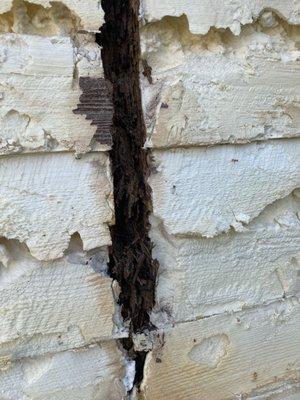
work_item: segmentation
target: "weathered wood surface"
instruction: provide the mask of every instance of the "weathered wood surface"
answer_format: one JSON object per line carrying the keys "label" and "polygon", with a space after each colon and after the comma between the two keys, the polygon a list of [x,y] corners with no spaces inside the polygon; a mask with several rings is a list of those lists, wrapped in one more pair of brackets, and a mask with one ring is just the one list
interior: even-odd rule
{"label": "weathered wood surface", "polygon": [[0,178],[1,182],[0,193],[0,235],[10,239],[16,239],[27,244],[32,255],[41,260],[48,260],[61,257],[67,248],[72,234],[79,233],[83,242],[84,249],[87,250],[110,244],[109,225],[113,222],[112,199],[112,185],[109,167],[109,160],[107,155],[102,153],[87,154],[80,159],[75,159],[73,154],[63,153],[26,155],[4,158],[0,160]]}
{"label": "weathered wood surface", "polygon": [[[70,38],[58,37],[45,37],[10,34],[0,35],[0,79],[1,104],[0,113],[0,154],[25,152],[73,151],[83,153],[92,149],[103,150],[109,149],[108,143],[110,123],[112,116],[112,108],[110,91],[103,78],[100,50],[93,38],[85,35],[77,37],[76,46]],[[87,95],[83,93],[85,86],[80,88],[77,73],[81,75],[81,80],[92,80],[95,84],[95,88],[100,87],[97,92],[93,107],[97,107],[99,128],[88,119],[84,113],[74,113],[80,102],[79,97]],[[96,132],[99,138],[99,143],[95,145],[93,138]],[[101,134],[105,137],[103,141]]]}
{"label": "weathered wood surface", "polygon": [[91,120],[91,125],[97,127],[96,131],[93,137],[93,139],[102,145],[107,145],[109,148],[112,144],[112,138],[111,131],[112,127],[114,110],[113,109],[112,96],[113,96],[111,84],[103,78],[80,77],[79,82],[80,87],[83,93],[80,97],[78,107],[77,109],[72,112],[78,115],[85,115],[87,120]]}
{"label": "weathered wood surface", "polygon": [[228,145],[206,148],[177,149],[170,151],[153,151],[156,164],[156,172],[151,175],[150,182],[153,192],[153,215],[161,220],[169,234],[180,236],[194,236],[213,237],[223,232],[227,232],[232,228],[237,231],[241,231],[271,203],[288,195],[300,185],[300,170],[299,157],[300,151],[299,140],[295,139],[237,146]]}
{"label": "weathered wood surface", "polygon": [[[281,381],[299,379],[300,356],[299,341],[300,316],[299,309],[299,304],[296,298],[260,307],[234,314],[222,315],[176,325],[165,332],[163,348],[149,354],[146,364],[143,387],[144,400],[169,400],[180,399],[193,400],[197,399],[208,400],[243,399],[258,387],[277,382],[279,387]],[[278,397],[282,400],[286,397]]]}
{"label": "weathered wood surface", "polygon": [[84,252],[79,239],[73,238],[64,258],[50,262],[41,262],[32,257],[25,245],[21,245],[16,241],[2,240],[1,247],[2,256],[6,254],[6,262],[3,266],[3,256],[0,284],[0,363],[6,359],[14,360],[26,357],[34,357],[46,354],[79,347],[101,340],[106,340],[124,335],[113,321],[117,319],[117,311],[114,297],[112,279],[106,275],[108,254],[106,250],[100,249],[89,252]]}
{"label": "weathered wood surface", "polygon": [[252,141],[300,136],[300,85],[299,50],[296,43],[300,40],[300,29],[280,20],[270,12],[265,12],[257,23],[243,27],[241,34],[237,37],[227,31],[212,31],[203,37],[190,34],[186,17],[166,19],[156,23],[146,25],[142,31],[142,41],[143,57],[151,69],[151,82],[142,76],[145,115],[148,131],[148,147],[170,147],[211,145],[221,143],[246,143]]}
{"label": "weathered wood surface", "polygon": [[157,303],[152,318],[156,325],[166,322],[173,323],[239,310],[245,307],[250,307],[279,299],[283,296],[292,296],[300,294],[300,262],[299,255],[300,233],[300,223],[299,219],[300,203],[296,193],[271,205],[241,233],[231,232],[212,239],[200,238],[177,238],[167,235],[160,221],[152,220],[152,238],[154,245],[154,255],[160,262],[157,286]]}
{"label": "weathered wood surface", "polygon": [[126,392],[122,381],[125,375],[125,363],[122,355],[115,342],[100,342],[98,345],[73,351],[62,352],[34,359],[26,359],[20,362],[14,363],[5,371],[0,372],[0,395],[2,399],[17,400],[63,400],[67,399],[78,400],[119,400],[124,398]]}

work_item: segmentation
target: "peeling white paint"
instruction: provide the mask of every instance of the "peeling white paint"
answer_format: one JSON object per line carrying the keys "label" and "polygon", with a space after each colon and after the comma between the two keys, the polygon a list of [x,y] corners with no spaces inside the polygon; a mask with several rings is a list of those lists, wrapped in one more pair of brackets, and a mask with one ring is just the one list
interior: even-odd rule
{"label": "peeling white paint", "polygon": [[131,391],[134,385],[134,381],[136,372],[136,362],[133,360],[126,359],[125,362],[126,370],[126,374],[123,380],[124,386],[126,389],[126,391],[127,393]]}
{"label": "peeling white paint", "polygon": [[84,348],[74,351],[63,352],[34,359],[27,359],[23,361],[12,364],[10,368],[6,371],[0,372],[0,396],[5,399],[32,400],[61,400],[65,399],[80,400],[120,400],[125,399],[126,394],[122,379],[125,372],[122,355],[114,342],[102,342],[94,347]]}
{"label": "peeling white paint", "polygon": [[147,25],[142,30],[142,41],[143,57],[151,68],[152,83],[142,76],[143,99],[148,135],[147,147],[171,147],[203,145],[209,145],[221,143],[246,143],[250,141],[292,137],[299,137],[300,131],[300,75],[299,62],[300,52],[297,45],[300,39],[300,28],[289,26],[276,18],[273,27],[265,28],[265,21],[262,17],[259,22],[243,28],[238,38],[227,32],[212,31],[203,37],[193,35],[189,32],[186,17],[169,19]]}
{"label": "peeling white paint", "polygon": [[[165,329],[165,343],[163,348],[149,354],[146,363],[144,381],[142,387],[142,392],[145,400],[165,400],[184,399],[189,400],[200,399],[204,400],[247,399],[247,395],[257,388],[273,383],[279,387],[282,381],[299,381],[299,375],[298,371],[300,363],[299,342],[299,327],[300,321],[299,304],[296,298],[259,307],[234,314],[222,315],[176,325],[172,328]],[[213,368],[194,362],[189,356],[192,349],[215,335],[226,335],[228,342],[225,353],[217,366]],[[282,394],[281,400],[287,398]]]}
{"label": "peeling white paint", "polygon": [[152,219],[152,230],[151,237],[154,244],[154,257],[160,261],[156,296],[157,302],[152,318],[155,325],[159,326],[167,322],[174,323],[229,312],[240,310],[244,307],[249,307],[257,305],[287,296],[300,295],[300,265],[299,261],[300,223],[298,216],[300,209],[300,203],[292,195],[271,205],[241,233],[231,232],[212,239],[200,238],[175,238],[167,235],[161,222]]}
{"label": "peeling white paint", "polygon": [[[152,147],[157,171],[153,170],[149,181],[153,191],[153,210],[151,236],[154,246],[153,253],[160,263],[155,306],[151,318],[159,330],[139,332],[132,337],[136,351],[148,351],[141,394],[147,400],[234,400],[296,400],[299,392],[299,295],[300,291],[299,224],[300,151],[299,146],[299,43],[300,0],[214,0],[166,1],[142,0],[142,57],[152,69],[152,84],[141,73],[142,91],[148,135],[146,147]],[[123,322],[117,302],[120,288],[107,274],[107,247],[110,243],[109,226],[113,224],[112,180],[106,146],[96,145],[92,139],[96,129],[83,116],[74,114],[81,94],[78,83],[80,77],[103,77],[100,48],[95,42],[94,34],[104,22],[99,0],[37,0],[23,1],[1,0],[0,5],[0,275],[0,397],[9,400],[124,400],[132,388],[131,399],[140,397],[133,385],[137,365],[120,352],[116,339],[128,336],[128,321]]]}
{"label": "peeling white paint", "polygon": [[[153,344],[147,357],[141,395],[145,400],[176,399],[227,400],[242,399],[269,400],[298,399],[299,370],[299,272],[300,214],[298,194],[300,181],[299,144],[300,111],[299,82],[299,1],[180,1],[166,1],[142,0],[142,60],[141,78],[144,110],[148,136],[146,146],[152,148],[154,162],[149,182],[153,192],[153,214],[151,218],[151,239],[154,245],[153,255],[160,263],[157,280],[156,303],[150,319],[164,338],[164,344],[157,341]],[[138,342],[149,343],[149,337]]]}
{"label": "peeling white paint", "polygon": [[[72,16],[79,19],[80,23],[79,28],[89,31],[97,31],[104,21],[104,14],[99,1],[97,0],[84,0],[84,2],[80,0],[65,0],[61,1],[43,0],[30,0],[26,4],[42,6],[38,10],[34,9],[30,9],[30,19],[26,20],[17,21],[18,23],[16,29],[18,34],[24,32],[18,32],[18,28],[23,25],[23,28],[29,28],[31,18],[33,21],[33,27],[44,30],[49,36],[52,33],[51,28],[55,28],[55,17],[58,17],[58,22],[66,26],[70,22],[69,20]],[[12,8],[15,0],[1,0],[0,9],[0,14],[8,13]],[[54,17],[54,24],[49,23],[49,15]],[[21,9],[22,9],[24,2],[22,0],[18,2]],[[53,10],[57,12],[58,15],[52,14]],[[20,13],[21,15],[16,14],[20,19],[23,13]],[[69,12],[65,11],[65,7],[69,8]],[[59,17],[64,20],[63,21],[59,21]],[[63,14],[61,13],[63,5]],[[47,19],[44,18],[46,13]]]}
{"label": "peeling white paint", "polygon": [[0,235],[9,238],[25,242],[33,256],[41,260],[49,260],[61,257],[67,248],[72,234],[78,232],[82,238],[84,249],[87,250],[110,244],[109,224],[111,224],[113,216],[112,207],[112,185],[109,167],[109,160],[107,155],[102,153],[87,154],[80,159],[75,159],[72,154],[64,153],[26,155],[0,159],[0,175],[1,179],[0,196]]}
{"label": "peeling white paint", "polygon": [[176,16],[187,15],[189,22],[190,31],[195,34],[204,34],[208,32],[211,27],[222,28],[228,28],[236,35],[240,34],[241,26],[250,23],[257,18],[262,11],[266,9],[272,9],[291,24],[300,24],[300,19],[299,15],[300,7],[299,0],[249,0],[246,2],[242,0],[191,0],[187,1],[177,0],[166,0],[162,2],[155,0],[142,0],[142,16],[145,21],[149,22],[158,20],[166,16]]}
{"label": "peeling white paint", "polygon": [[300,185],[300,142],[296,140],[283,140],[263,143],[237,146],[227,145],[210,148],[201,148],[179,149],[168,151],[161,151],[155,150],[153,154],[157,165],[157,172],[150,177],[150,184],[153,189],[153,212],[163,223],[169,234],[180,236],[194,236],[213,237],[223,232],[227,232],[232,228],[237,231],[241,231],[270,204],[288,195]]}
{"label": "peeling white paint", "polygon": [[94,270],[94,262],[103,263],[106,268],[107,254],[103,250],[93,254],[82,252],[81,258],[76,262],[73,242],[66,258],[52,262],[40,262],[33,258],[25,247],[20,245],[17,241],[6,241],[1,245],[5,246],[10,257],[9,267],[2,271],[0,277],[0,312],[1,316],[0,327],[0,358],[9,357],[13,360],[25,357],[33,357],[52,352],[81,347],[100,340],[107,340],[112,338],[115,327],[113,321],[115,310],[115,303],[111,286],[113,280]]}
{"label": "peeling white paint", "polygon": [[124,400],[133,384],[135,366],[127,367],[125,357],[119,349],[117,339],[128,337],[128,327],[123,322],[117,302],[117,284],[107,275],[108,247],[111,242],[109,227],[114,222],[113,201],[113,189],[107,145],[101,145],[93,139],[96,129],[83,115],[73,113],[80,101],[79,79],[83,77],[104,78],[100,48],[95,42],[95,33],[103,23],[103,13],[99,0],[82,1],[78,0],[50,1],[46,0],[0,0],[0,6],[0,219],[0,398],[10,400]]}
{"label": "peeling white paint", "polygon": [[56,37],[47,38],[34,36],[10,34],[0,35],[0,53],[2,57],[0,61],[0,75],[1,79],[0,88],[1,95],[0,104],[0,154],[4,154],[35,151],[59,151],[74,150],[78,153],[83,153],[94,148],[98,150],[107,150],[109,146],[90,143],[96,131],[96,126],[91,126],[91,121],[86,120],[84,115],[76,115],[72,112],[77,108],[81,91],[78,85],[78,73],[81,77],[90,76],[99,78],[103,77],[103,73],[99,47],[95,50],[96,45],[93,36],[87,35],[76,35],[76,46],[70,38]]}

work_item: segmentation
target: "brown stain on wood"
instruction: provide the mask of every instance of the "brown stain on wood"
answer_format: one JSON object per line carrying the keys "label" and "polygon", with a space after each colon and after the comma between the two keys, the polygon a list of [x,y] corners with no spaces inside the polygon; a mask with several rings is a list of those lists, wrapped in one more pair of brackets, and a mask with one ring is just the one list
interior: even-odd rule
{"label": "brown stain on wood", "polygon": [[111,128],[113,119],[113,101],[112,86],[109,81],[108,81],[103,78],[79,77],[79,85],[82,91],[82,93],[79,99],[80,103],[77,105],[77,109],[73,110],[74,114],[85,115],[86,119],[92,121],[90,125],[98,127],[97,128],[93,139],[102,144],[111,146],[112,144]]}

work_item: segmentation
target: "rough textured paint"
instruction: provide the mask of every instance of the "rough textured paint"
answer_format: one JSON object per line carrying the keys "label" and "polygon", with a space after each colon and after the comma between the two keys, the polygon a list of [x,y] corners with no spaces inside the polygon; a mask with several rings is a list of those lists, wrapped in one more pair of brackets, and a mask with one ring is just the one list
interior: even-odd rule
{"label": "rough textured paint", "polygon": [[297,44],[300,39],[300,28],[289,25],[271,12],[265,12],[257,23],[243,27],[241,34],[237,38],[231,32],[211,30],[206,36],[197,36],[189,33],[187,17],[175,18],[166,18],[159,22],[146,25],[142,31],[142,40],[143,58],[151,68],[151,82],[143,78],[143,94],[148,136],[148,146],[157,147],[191,146],[221,143],[246,143],[251,141],[300,136],[300,130],[300,72],[298,59],[300,54]]}
{"label": "rough textured paint", "polygon": [[5,359],[14,360],[27,356],[34,357],[41,354],[84,346],[99,340],[110,339],[113,335],[118,336],[117,328],[114,324],[113,317],[116,312],[113,294],[111,289],[112,281],[105,273],[107,267],[106,263],[108,258],[105,250],[99,249],[92,252],[84,252],[78,240],[73,239],[65,257],[59,260],[50,262],[41,262],[32,257],[24,245],[22,246],[16,241],[3,241],[2,245],[8,253],[8,260],[7,267],[1,271],[0,290],[0,312],[1,316],[0,327],[0,362]]}
{"label": "rough textured paint", "polygon": [[4,399],[23,400],[62,400],[66,399],[79,400],[119,400],[124,398],[126,392],[122,381],[125,373],[125,364],[121,353],[114,342],[100,342],[98,345],[73,351],[62,352],[34,359],[28,358],[20,363],[12,364],[8,370],[0,373],[0,394]]}
{"label": "rough textured paint", "polygon": [[[113,185],[108,154],[103,152],[109,150],[109,132],[112,115],[112,107],[109,86],[104,80],[100,46],[95,42],[95,35],[104,20],[99,1],[45,1],[1,0],[0,5],[0,172],[1,180],[0,205],[0,398],[10,400],[61,400],[65,399],[90,400],[121,400],[132,387],[132,365],[119,349],[117,340],[128,337],[128,328],[123,322],[117,301],[119,286],[107,273],[108,247],[111,242],[109,227],[114,222],[113,199]],[[98,98],[88,105],[87,98],[94,94]]]}
{"label": "rough textured paint", "polygon": [[[28,33],[26,29],[31,29],[37,34],[51,35],[52,34],[60,34],[62,33],[69,34],[73,32],[74,22],[79,25],[76,27],[89,31],[97,31],[103,22],[104,17],[99,0],[71,0],[57,1],[45,0],[32,0],[28,1],[20,0],[1,0],[0,9],[0,14],[11,14],[15,17],[14,24],[12,31],[18,33]],[[5,15],[6,19],[9,16]]]}
{"label": "rough textured paint", "polygon": [[293,400],[299,398],[300,377],[299,329],[299,221],[299,129],[300,123],[299,100],[299,1],[164,1],[143,0],[141,39],[142,51],[141,76],[144,111],[148,137],[145,145],[153,149],[154,166],[149,182],[153,192],[153,214],[151,218],[151,238],[154,244],[153,254],[159,261],[155,306],[150,319],[160,332],[157,338],[151,331],[136,336],[136,347],[150,349],[145,364],[141,398],[145,400],[173,399],[230,400]]}
{"label": "rough textured paint", "polygon": [[74,155],[66,153],[62,154],[56,153],[54,154],[27,155],[0,159],[0,168],[1,185],[0,192],[0,235],[18,240],[26,243],[33,256],[41,260],[48,260],[60,257],[67,248],[72,234],[78,232],[82,238],[84,249],[88,250],[110,244],[109,226],[112,222],[112,186],[107,155],[100,153],[86,155],[79,159],[75,159]]}
{"label": "rough textured paint", "polygon": [[152,317],[156,325],[167,322],[171,323],[238,310],[247,307],[256,305],[286,296],[299,295],[300,291],[300,260],[299,256],[300,230],[300,223],[299,219],[300,205],[299,200],[294,194],[267,207],[262,214],[251,223],[244,232],[238,233],[231,231],[216,238],[211,239],[199,238],[175,238],[167,235],[160,221],[152,220],[152,239],[155,244],[154,255],[160,262],[157,289],[157,303]]}
{"label": "rough textured paint", "polygon": [[158,20],[165,16],[176,16],[187,15],[191,32],[195,34],[204,34],[208,32],[211,27],[222,28],[228,28],[236,35],[240,34],[241,26],[253,22],[263,10],[268,9],[274,10],[291,24],[299,24],[300,20],[299,14],[300,8],[299,0],[249,0],[246,2],[243,0],[191,0],[187,1],[177,0],[165,0],[163,3],[156,0],[142,0],[142,16],[148,22]]}
{"label": "rough textured paint", "polygon": [[300,185],[300,142],[296,140],[284,140],[241,146],[235,146],[229,145],[210,148],[195,148],[167,151],[155,151],[154,155],[157,167],[157,171],[150,177],[150,183],[153,190],[153,201],[154,215],[162,220],[168,233],[180,236],[194,236],[213,237],[223,232],[227,232],[232,228],[237,231],[241,231],[271,203],[288,195]]}
{"label": "rough textured paint", "polygon": [[276,382],[272,383],[253,390],[249,395],[243,397],[247,400],[295,400],[299,399],[300,389],[300,381],[296,379],[285,380],[287,381]]}
{"label": "rough textured paint", "polygon": [[[299,350],[299,300],[293,299],[264,306],[234,314],[217,316],[177,325],[173,328],[167,329],[164,336],[165,342],[163,347],[152,352],[146,360],[145,377],[142,387],[145,400],[167,400],[182,399],[193,400],[197,399],[208,400],[243,399],[256,388],[272,383],[278,387],[282,381],[293,380],[299,380],[300,355]],[[219,353],[218,363],[214,369],[190,358],[191,352],[197,344],[203,345],[204,341],[210,340],[216,335],[222,335],[225,341]],[[282,400],[286,397],[278,397]]]}
{"label": "rough textured paint", "polygon": [[[299,315],[300,271],[299,244],[300,189],[299,160],[299,76],[300,0],[141,0],[140,25],[138,21],[138,0],[61,0],[0,0],[0,398],[4,400],[160,400],[298,400],[300,391]],[[160,264],[156,283],[157,262],[152,259],[157,258]]]}
{"label": "rough textured paint", "polygon": [[[77,108],[79,96],[84,96],[77,82],[76,75],[77,68],[82,75],[81,79],[88,79],[90,72],[86,65],[92,59],[91,65],[96,72],[92,75],[95,80],[95,74],[100,79],[103,74],[101,68],[100,51],[96,52],[90,41],[95,40],[84,35],[84,38],[77,37],[75,45],[70,38],[58,37],[43,37],[8,34],[0,36],[0,90],[1,94],[0,102],[1,106],[0,115],[0,154],[36,151],[54,151],[75,150],[80,154],[93,148],[102,150],[109,149],[108,145],[94,146],[92,141],[97,129],[86,120],[84,115],[76,115],[71,111]],[[106,119],[106,110],[99,110],[100,118]]]}

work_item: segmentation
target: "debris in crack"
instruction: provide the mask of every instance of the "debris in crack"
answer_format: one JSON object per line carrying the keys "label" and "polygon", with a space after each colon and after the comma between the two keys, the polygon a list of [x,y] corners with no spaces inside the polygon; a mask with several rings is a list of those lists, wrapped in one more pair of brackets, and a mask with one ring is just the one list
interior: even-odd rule
{"label": "debris in crack", "polygon": [[151,191],[148,184],[150,157],[148,151],[143,148],[146,138],[146,131],[143,116],[139,77],[140,43],[138,14],[139,10],[139,0],[102,0],[102,7],[105,13],[105,23],[97,37],[97,43],[102,46],[102,57],[105,76],[113,85],[113,94],[114,112],[112,132],[113,146],[110,154],[112,166],[114,183],[115,215],[115,225],[111,228],[112,244],[110,255],[109,271],[112,277],[117,280],[121,288],[119,300],[122,307],[122,315],[124,319],[130,321],[130,328],[131,334],[128,339],[123,339],[122,345],[128,353],[136,362],[135,386],[138,387],[143,378],[143,370],[147,351],[135,351],[133,343],[132,334],[153,329],[149,315],[154,305],[155,299],[155,288],[158,265],[157,261],[152,259],[152,245],[149,235],[149,215],[151,211]]}

